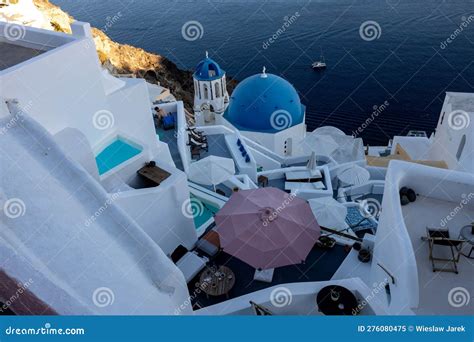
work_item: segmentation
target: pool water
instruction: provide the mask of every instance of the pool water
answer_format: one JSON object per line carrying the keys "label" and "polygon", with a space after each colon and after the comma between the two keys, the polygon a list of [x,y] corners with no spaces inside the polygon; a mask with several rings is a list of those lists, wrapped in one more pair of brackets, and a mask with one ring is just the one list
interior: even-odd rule
{"label": "pool water", "polygon": [[220,209],[208,203],[203,201],[195,196],[191,194],[190,197],[193,216],[194,221],[196,229],[198,229],[215,216],[215,215]]}
{"label": "pool water", "polygon": [[101,175],[116,167],[124,162],[141,153],[141,149],[135,147],[128,143],[124,139],[118,138],[109,145],[96,156],[96,161],[98,168],[99,174]]}

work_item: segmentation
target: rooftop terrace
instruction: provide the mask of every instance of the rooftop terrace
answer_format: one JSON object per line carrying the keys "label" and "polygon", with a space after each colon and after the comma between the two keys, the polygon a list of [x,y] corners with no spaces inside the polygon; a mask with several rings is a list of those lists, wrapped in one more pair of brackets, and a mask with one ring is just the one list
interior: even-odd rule
{"label": "rooftop terrace", "polygon": [[[474,304],[472,300],[461,306],[452,303],[450,291],[456,288],[462,288],[472,295],[474,291],[474,260],[461,255],[458,267],[459,273],[443,272],[433,272],[429,256],[428,242],[420,240],[422,236],[426,236],[426,226],[433,227],[440,227],[440,222],[448,216],[452,217],[447,226],[453,239],[457,239],[462,227],[474,221],[474,210],[466,206],[455,215],[450,215],[460,203],[434,199],[420,196],[415,202],[402,207],[405,224],[408,230],[414,250],[418,270],[419,284],[419,307],[424,310],[415,309],[416,313],[422,315],[426,314],[469,315],[474,312]],[[449,257],[450,250],[441,246],[435,246],[435,255],[439,257]],[[453,264],[445,264],[438,262],[436,267],[451,268]],[[472,246],[467,244],[462,252],[468,254]]]}
{"label": "rooftop terrace", "polygon": [[207,296],[204,292],[196,292],[196,286],[199,282],[199,275],[189,283],[189,290],[192,295],[194,293],[198,295],[193,298],[193,305],[200,307],[204,307],[212,305],[253,292],[280,284],[321,281],[330,280],[333,275],[347,256],[347,253],[342,246],[337,245],[329,250],[313,247],[304,264],[300,264],[281,267],[275,269],[272,282],[268,283],[254,280],[255,269],[244,262],[222,251],[212,262],[217,265],[224,265],[230,268],[235,274],[235,284],[229,293],[229,299],[225,295],[218,297]]}

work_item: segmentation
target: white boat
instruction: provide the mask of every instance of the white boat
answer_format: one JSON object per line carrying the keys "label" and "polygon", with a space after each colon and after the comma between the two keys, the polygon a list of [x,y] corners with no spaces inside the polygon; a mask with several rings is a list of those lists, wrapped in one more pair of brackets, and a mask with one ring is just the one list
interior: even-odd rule
{"label": "white boat", "polygon": [[316,70],[323,69],[325,69],[327,66],[325,62],[323,61],[316,61],[312,63],[312,68]]}
{"label": "white boat", "polygon": [[321,50],[320,60],[312,63],[312,67],[314,70],[318,70],[325,69],[327,66],[322,52]]}

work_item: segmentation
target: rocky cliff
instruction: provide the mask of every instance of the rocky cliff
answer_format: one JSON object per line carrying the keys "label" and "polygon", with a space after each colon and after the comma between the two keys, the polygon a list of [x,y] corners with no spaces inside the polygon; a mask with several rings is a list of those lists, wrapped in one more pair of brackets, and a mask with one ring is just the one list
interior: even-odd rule
{"label": "rocky cliff", "polygon": [[[114,42],[101,30],[93,27],[93,34],[100,61],[112,72],[118,74],[132,74],[138,77],[144,78],[151,83],[159,83],[170,90],[177,99],[183,101],[188,110],[192,110],[193,96],[193,87],[192,72],[180,69],[172,62],[165,57],[147,52],[139,48]],[[16,22],[21,24],[70,33],[70,24],[74,18],[47,0],[15,0],[11,5],[0,8],[0,20],[7,20]],[[235,82],[230,80],[228,86],[229,94],[235,86]]]}

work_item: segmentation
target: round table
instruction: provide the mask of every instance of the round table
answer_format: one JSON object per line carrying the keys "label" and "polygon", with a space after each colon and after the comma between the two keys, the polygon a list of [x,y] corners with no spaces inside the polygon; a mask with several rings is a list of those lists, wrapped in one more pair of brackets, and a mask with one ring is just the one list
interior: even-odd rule
{"label": "round table", "polygon": [[464,253],[463,255],[469,258],[473,259],[474,257],[471,257],[471,255],[474,249],[474,235],[472,231],[472,226],[471,224],[465,226],[461,229],[459,238],[466,241],[467,243],[471,245],[471,249],[469,253],[470,254],[465,255]]}
{"label": "round table", "polygon": [[325,315],[354,315],[358,314],[358,302],[354,294],[349,290],[341,286],[335,285],[331,285],[321,289],[317,295],[317,299],[316,299],[319,310],[321,312]]}
{"label": "round table", "polygon": [[228,295],[228,292],[232,289],[235,284],[235,276],[232,270],[225,266],[210,267],[203,271],[200,277],[200,286],[207,295],[214,296]]}

